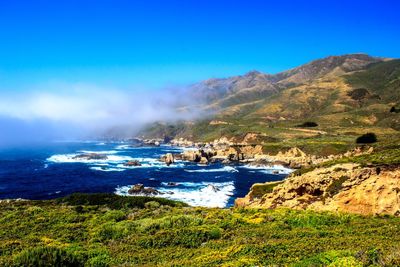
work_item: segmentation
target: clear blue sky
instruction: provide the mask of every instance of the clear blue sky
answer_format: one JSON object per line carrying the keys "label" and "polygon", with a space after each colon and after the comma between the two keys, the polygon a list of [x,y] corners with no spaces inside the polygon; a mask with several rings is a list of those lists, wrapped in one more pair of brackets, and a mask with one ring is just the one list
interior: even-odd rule
{"label": "clear blue sky", "polygon": [[358,52],[364,52],[375,56],[400,57],[400,1],[336,0],[304,1],[261,1],[249,0],[237,1],[199,0],[163,1],[79,0],[48,0],[0,1],[0,90],[9,90],[33,84],[51,81],[82,82],[128,87],[133,85],[155,87],[167,85],[188,83],[211,77],[222,77],[239,74],[255,69],[266,72],[275,73],[324,56]]}

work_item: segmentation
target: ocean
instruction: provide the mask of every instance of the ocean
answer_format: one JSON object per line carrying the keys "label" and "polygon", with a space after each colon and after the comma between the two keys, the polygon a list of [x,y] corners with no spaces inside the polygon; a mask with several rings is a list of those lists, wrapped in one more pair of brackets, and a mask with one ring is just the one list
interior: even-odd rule
{"label": "ocean", "polygon": [[[132,185],[140,183],[147,187],[152,187],[163,193],[158,196],[182,201],[194,206],[221,207],[229,207],[233,205],[235,198],[246,196],[252,184],[262,182],[283,180],[291,171],[281,166],[258,168],[240,164],[226,166],[218,163],[204,166],[188,162],[177,162],[169,166],[157,159],[167,153],[180,153],[186,148],[168,146],[150,147],[133,147],[126,143],[120,142],[109,143],[94,141],[80,142],[54,142],[46,145],[24,146],[16,148],[0,149],[0,199],[17,198],[42,200],[62,197],[76,192],[87,193],[93,193],[106,192],[121,195],[129,195],[128,190]],[[107,155],[107,159],[88,160],[74,157],[81,154],[92,152]],[[130,160],[138,160],[142,166],[124,167],[124,163]]]}

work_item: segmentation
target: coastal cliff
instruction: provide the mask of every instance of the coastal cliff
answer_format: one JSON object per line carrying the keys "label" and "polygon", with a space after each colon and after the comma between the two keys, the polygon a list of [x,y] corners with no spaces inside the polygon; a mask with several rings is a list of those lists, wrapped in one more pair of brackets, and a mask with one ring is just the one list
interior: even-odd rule
{"label": "coastal cliff", "polygon": [[297,176],[293,175],[282,182],[275,183],[255,184],[244,198],[240,198],[236,200],[235,205],[239,207],[264,208],[271,209],[282,207],[305,210],[307,209],[319,211],[334,211],[354,213],[366,215],[387,214],[400,216],[400,166],[361,167],[363,166],[353,163],[346,163],[344,164],[338,164],[328,167],[317,168],[309,172]]}

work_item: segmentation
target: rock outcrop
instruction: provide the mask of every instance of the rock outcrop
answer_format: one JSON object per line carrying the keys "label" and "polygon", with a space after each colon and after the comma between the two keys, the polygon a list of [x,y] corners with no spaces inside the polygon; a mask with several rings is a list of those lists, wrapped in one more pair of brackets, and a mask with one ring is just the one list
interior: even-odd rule
{"label": "rock outcrop", "polygon": [[162,194],[159,191],[153,188],[149,187],[144,187],[144,185],[142,184],[134,184],[128,191],[128,193],[132,195],[144,195],[149,196]]}
{"label": "rock outcrop", "polygon": [[308,167],[312,165],[316,165],[327,161],[344,158],[345,157],[351,157],[369,154],[373,153],[373,147],[358,147],[343,154],[332,155],[323,157],[318,156],[314,155],[309,155],[297,147],[294,147],[286,151],[280,151],[275,155],[256,155],[255,158],[256,159],[255,164],[259,161],[269,161],[274,164],[283,165],[293,169],[297,169],[303,167]]}
{"label": "rock outcrop", "polygon": [[284,207],[296,209],[309,209],[321,211],[335,211],[355,213],[367,215],[376,214],[388,214],[400,216],[400,166],[363,167],[352,163],[347,163],[325,168],[319,168],[301,175],[289,177],[282,183],[273,187],[270,192],[265,193],[264,195],[255,197],[254,188],[250,192],[245,198],[237,199],[236,206],[246,207],[267,208],[271,209],[280,207]]}
{"label": "rock outcrop", "polygon": [[107,155],[96,153],[86,153],[78,155],[77,155],[73,157],[73,159],[77,159],[92,160],[106,160],[108,159]]}
{"label": "rock outcrop", "polygon": [[199,160],[199,164],[206,165],[208,164],[208,159],[205,157],[201,157],[200,162]]}
{"label": "rock outcrop", "polygon": [[130,167],[141,166],[141,163],[137,160],[133,160],[126,162],[122,165]]}
{"label": "rock outcrop", "polygon": [[165,162],[167,166],[168,166],[174,163],[175,161],[174,155],[171,153],[167,153],[167,154],[161,157],[161,161]]}

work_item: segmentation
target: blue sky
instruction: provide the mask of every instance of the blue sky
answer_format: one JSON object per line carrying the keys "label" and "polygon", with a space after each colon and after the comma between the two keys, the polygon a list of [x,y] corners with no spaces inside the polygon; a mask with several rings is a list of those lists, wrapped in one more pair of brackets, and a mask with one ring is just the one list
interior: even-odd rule
{"label": "blue sky", "polygon": [[400,1],[341,1],[266,1],[247,0],[239,1],[196,1],[192,0],[178,1],[128,1],[114,0],[22,1],[0,1],[0,91],[26,90],[31,86],[56,82],[75,83],[85,83],[130,89],[135,87],[148,88],[158,88],[189,83],[212,77],[223,77],[240,74],[255,69],[271,73],[278,72],[324,56],[360,52],[387,57],[400,57]]}

